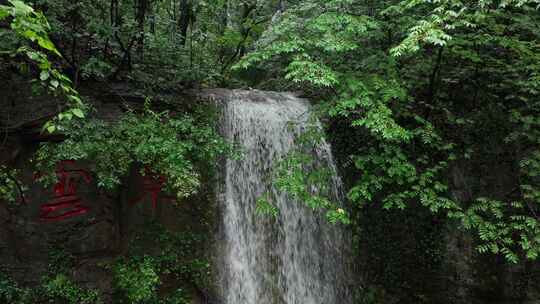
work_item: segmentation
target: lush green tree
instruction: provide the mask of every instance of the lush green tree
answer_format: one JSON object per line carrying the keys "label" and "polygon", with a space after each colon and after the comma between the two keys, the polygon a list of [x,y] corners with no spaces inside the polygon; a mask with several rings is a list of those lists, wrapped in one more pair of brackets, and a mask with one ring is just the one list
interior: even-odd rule
{"label": "lush green tree", "polygon": [[[520,252],[530,259],[536,259],[540,251],[540,240],[538,170],[538,73],[540,61],[538,54],[538,35],[535,27],[540,17],[536,1],[377,1],[313,1],[302,2],[289,8],[279,21],[264,33],[255,51],[243,58],[236,68],[266,67],[277,76],[297,83],[299,88],[308,89],[320,98],[320,113],[335,122],[344,122],[347,126],[340,135],[347,144],[344,152],[354,165],[348,199],[359,207],[380,202],[384,208],[404,208],[408,205],[419,203],[435,213],[443,212],[466,229],[476,232],[479,242],[478,251],[503,254],[510,261],[517,262]],[[499,157],[505,153],[514,153],[515,190],[505,195],[477,191],[474,197],[455,195],[454,170],[480,162],[482,158]],[[283,189],[298,193],[304,191],[294,173],[301,166],[291,166],[278,179],[295,185]],[[494,138],[495,142],[486,141],[485,134]]]}

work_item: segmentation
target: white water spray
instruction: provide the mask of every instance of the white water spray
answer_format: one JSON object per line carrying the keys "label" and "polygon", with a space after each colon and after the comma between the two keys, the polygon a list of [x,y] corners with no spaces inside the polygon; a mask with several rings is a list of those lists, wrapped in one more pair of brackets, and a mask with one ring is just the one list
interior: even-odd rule
{"label": "white water spray", "polygon": [[[241,145],[244,153],[240,160],[226,159],[224,178],[224,188],[218,199],[222,210],[222,233],[224,240],[224,250],[220,273],[222,290],[222,303],[230,304],[350,304],[350,294],[347,289],[345,262],[347,253],[342,227],[328,223],[322,214],[308,208],[300,202],[295,201],[271,186],[269,178],[276,161],[284,156],[295,147],[298,136],[309,122],[309,104],[305,100],[297,98],[290,94],[255,91],[228,91],[223,101],[223,132],[226,138]],[[277,218],[258,215],[256,211],[256,200],[267,192],[274,196],[273,202],[280,211]],[[322,142],[312,151],[318,166],[327,166],[335,172],[330,147],[326,142]],[[331,187],[336,200],[341,184],[335,173]]]}

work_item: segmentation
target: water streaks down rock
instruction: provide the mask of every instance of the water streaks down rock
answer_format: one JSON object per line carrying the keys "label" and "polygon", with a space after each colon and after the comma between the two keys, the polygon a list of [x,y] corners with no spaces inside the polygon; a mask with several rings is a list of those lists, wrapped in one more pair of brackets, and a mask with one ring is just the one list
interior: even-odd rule
{"label": "water streaks down rock", "polygon": [[[220,271],[223,304],[315,304],[350,303],[350,294],[347,289],[345,269],[346,253],[345,246],[346,238],[340,226],[329,224],[323,216],[277,190],[271,183],[270,174],[275,163],[298,145],[298,137],[308,124],[310,107],[307,101],[286,93],[270,93],[258,91],[233,91],[216,93],[223,102],[222,131],[227,138],[239,144],[243,152],[241,159],[228,159],[225,163],[222,192],[218,197],[222,212],[222,235],[224,239],[224,248]],[[273,202],[280,211],[276,218],[258,216],[256,212],[256,200],[265,193],[270,193]],[[329,145],[324,141],[309,152],[314,155],[317,166],[326,166],[336,172]],[[335,199],[339,197],[340,181],[335,173],[330,185]]]}

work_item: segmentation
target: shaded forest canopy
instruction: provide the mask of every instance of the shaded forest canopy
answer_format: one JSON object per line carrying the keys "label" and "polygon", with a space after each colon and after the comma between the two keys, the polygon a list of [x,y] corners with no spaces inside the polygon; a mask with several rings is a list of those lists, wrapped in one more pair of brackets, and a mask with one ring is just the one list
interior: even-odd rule
{"label": "shaded forest canopy", "polygon": [[[46,186],[55,183],[57,164],[63,160],[77,160],[97,163],[92,172],[101,188],[114,194],[121,187],[133,166],[146,166],[167,178],[167,191],[184,200],[198,192],[204,179],[221,157],[239,157],[234,144],[225,142],[217,132],[216,111],[211,104],[197,101],[176,104],[173,97],[188,91],[218,87],[300,92],[313,101],[315,114],[323,121],[326,137],[331,141],[346,188],[347,208],[342,209],[326,198],[313,196],[309,189],[325,182],[324,173],[305,171],[311,159],[297,150],[281,162],[273,177],[281,190],[300,199],[313,209],[325,209],[331,222],[348,225],[355,234],[355,255],[364,257],[362,245],[385,241],[380,239],[365,240],[362,233],[379,230],[377,220],[395,222],[402,213],[431,222],[422,232],[434,234],[422,251],[443,247],[440,226],[468,233],[476,253],[503,257],[507,263],[536,263],[540,248],[540,0],[467,1],[277,0],[45,0],[25,1],[0,1],[0,78],[2,85],[0,124],[5,142],[22,132],[24,123],[7,114],[19,101],[14,90],[32,91],[34,95],[54,100],[54,112],[39,117],[43,134],[52,139],[40,144],[33,157],[32,169],[42,173],[39,178]],[[14,208],[23,200],[27,186],[18,179],[21,171],[8,156],[0,162],[0,200]],[[138,108],[128,108],[112,121],[105,119],[93,101],[95,91],[140,100]],[[317,128],[306,132],[303,145],[317,145],[322,135]],[[270,201],[260,200],[260,210],[270,216],[278,212]],[[393,280],[386,272],[382,279]]]}

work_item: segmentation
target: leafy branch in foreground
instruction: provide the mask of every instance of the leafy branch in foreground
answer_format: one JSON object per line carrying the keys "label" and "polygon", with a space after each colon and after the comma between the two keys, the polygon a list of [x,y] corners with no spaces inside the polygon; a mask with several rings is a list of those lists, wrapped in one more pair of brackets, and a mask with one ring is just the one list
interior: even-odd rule
{"label": "leafy branch in foreground", "polygon": [[478,29],[488,16],[497,14],[504,10],[519,9],[534,13],[534,11],[540,8],[540,0],[513,0],[495,1],[491,0],[469,1],[468,2],[451,0],[434,1],[424,0],[415,0],[413,1],[401,1],[399,4],[387,7],[382,13],[390,17],[397,12],[400,14],[411,13],[415,9],[419,9],[427,11],[427,17],[418,19],[415,24],[409,28],[406,37],[402,40],[400,44],[391,49],[392,55],[399,56],[416,52],[420,50],[425,46],[437,46],[441,47],[447,45],[452,38],[454,33],[465,28],[474,29]]}
{"label": "leafy branch in foreground", "polygon": [[[68,121],[74,118],[84,118],[87,107],[82,101],[77,91],[73,88],[71,80],[59,70],[54,67],[52,62],[48,59],[48,54],[51,53],[56,56],[62,57],[60,53],[50,39],[48,34],[50,27],[44,15],[40,12],[36,11],[30,6],[19,0],[9,0],[9,5],[0,5],[0,21],[9,18],[11,32],[7,34],[14,34],[17,39],[24,43],[23,45],[12,49],[3,50],[0,54],[15,58],[18,56],[23,55],[36,65],[39,70],[39,82],[55,95],[59,94],[67,99],[67,103],[68,107],[52,120],[48,121],[43,128],[52,134],[58,127],[58,123],[64,121]],[[34,47],[31,43],[35,43],[39,48]]]}
{"label": "leafy branch in foreground", "polygon": [[[323,145],[324,137],[324,132],[313,116],[308,124],[297,139],[299,146],[286,154],[283,158],[278,160],[272,173],[272,183],[275,188],[281,192],[304,204],[313,210],[325,210],[328,221],[334,223],[350,224],[351,222],[349,215],[337,201],[340,194],[333,191],[339,186],[335,180],[336,172],[332,169],[330,164],[321,161],[317,156],[317,150]],[[271,203],[271,194],[267,193],[257,200],[257,211],[262,214],[266,214],[275,217],[279,214],[279,209]]]}
{"label": "leafy branch in foreground", "polygon": [[38,171],[46,173],[41,180],[47,184],[55,180],[54,170],[56,165],[61,160],[84,160],[90,162],[97,177],[98,186],[107,189],[112,189],[121,184],[134,164],[138,164],[151,169],[153,173],[166,177],[166,186],[180,198],[186,197],[196,192],[200,185],[200,168],[212,168],[217,157],[230,152],[231,148],[217,133],[213,124],[212,115],[205,113],[187,114],[171,117],[168,112],[157,113],[147,109],[143,114],[128,113],[117,122],[110,124],[97,120],[76,123],[67,129],[66,138],[62,143],[44,143],[37,152],[35,159]]}
{"label": "leafy branch in foreground", "polygon": [[[43,129],[51,133],[62,128],[61,125],[75,118],[84,118],[87,107],[82,101],[78,92],[73,88],[71,80],[59,70],[55,68],[48,57],[49,52],[61,58],[60,53],[50,39],[48,34],[50,27],[44,15],[22,1],[16,0],[9,0],[7,5],[0,5],[0,21],[9,20],[10,30],[0,29],[3,36],[3,44],[0,48],[0,55],[7,57],[11,60],[16,59],[22,55],[37,67],[39,71],[39,82],[55,95],[59,94],[67,99],[67,108],[43,125]],[[16,170],[0,166],[0,198],[11,202],[15,200],[15,193],[19,193],[24,202],[23,192],[26,188],[17,180]],[[11,37],[11,41],[5,37]],[[17,43],[9,43],[14,41]]]}

